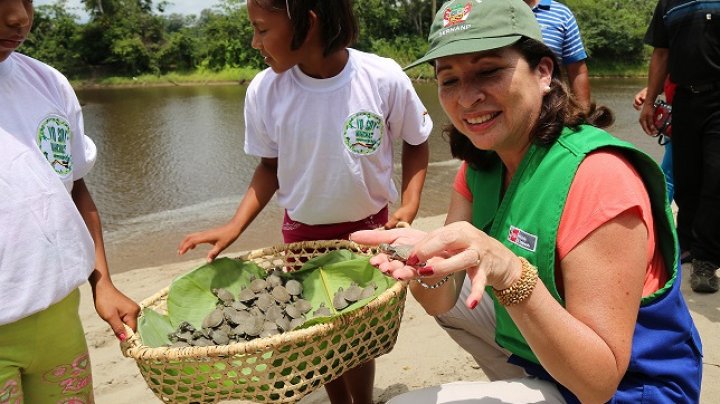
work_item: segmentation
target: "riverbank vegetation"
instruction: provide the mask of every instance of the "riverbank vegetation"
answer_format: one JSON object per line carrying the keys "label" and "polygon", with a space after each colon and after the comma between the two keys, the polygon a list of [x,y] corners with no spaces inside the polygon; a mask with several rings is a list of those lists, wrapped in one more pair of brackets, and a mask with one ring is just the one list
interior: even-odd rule
{"label": "riverbank vegetation", "polygon": [[[147,85],[226,82],[246,82],[265,66],[258,52],[250,46],[253,31],[245,9],[245,0],[221,0],[220,4],[197,15],[162,14],[167,1],[139,0],[81,0],[90,18],[85,22],[67,10],[67,0],[58,0],[55,4],[37,6],[33,33],[23,46],[22,52],[53,65],[71,78],[76,85]],[[614,0],[564,0],[576,15],[589,56],[588,65],[593,76],[636,76],[646,74],[649,51],[642,40],[657,0],[618,1]],[[427,45],[426,40],[432,16],[443,0],[354,0],[361,28],[360,40],[356,48],[392,58],[403,66],[425,53]],[[415,79],[431,79],[432,71],[427,65],[408,72]]]}

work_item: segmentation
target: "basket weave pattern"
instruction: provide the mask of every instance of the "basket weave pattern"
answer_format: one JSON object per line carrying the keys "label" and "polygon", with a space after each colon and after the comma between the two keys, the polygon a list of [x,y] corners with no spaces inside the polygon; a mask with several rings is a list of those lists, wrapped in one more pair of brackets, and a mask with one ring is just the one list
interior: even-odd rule
{"label": "basket weave pattern", "polygon": [[[152,348],[143,345],[138,335],[129,330],[129,338],[121,344],[123,354],[134,359],[149,387],[164,402],[192,403],[239,399],[257,402],[293,403],[348,370],[369,360],[389,352],[396,342],[406,298],[406,283],[398,282],[362,308],[335,317],[326,323],[265,338],[222,346],[173,348],[166,347]],[[297,270],[308,260],[336,249],[347,249],[357,254],[368,255],[376,251],[345,240],[333,240],[285,244],[249,252],[239,258],[252,261],[267,270],[279,267],[287,271]],[[139,305],[165,313],[168,287],[144,301]]]}

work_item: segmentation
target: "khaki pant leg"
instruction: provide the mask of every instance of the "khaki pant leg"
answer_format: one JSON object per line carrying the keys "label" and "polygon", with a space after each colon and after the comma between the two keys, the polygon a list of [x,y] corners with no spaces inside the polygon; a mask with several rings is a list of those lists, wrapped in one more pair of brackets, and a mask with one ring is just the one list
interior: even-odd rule
{"label": "khaki pant leg", "polygon": [[490,296],[485,294],[476,308],[471,310],[465,306],[465,302],[470,292],[470,281],[466,276],[457,304],[449,311],[436,317],[436,321],[448,334],[454,340],[465,350],[470,353],[486,375],[490,381],[517,378],[526,376],[524,369],[520,367],[506,362],[511,353],[500,347],[495,341],[495,314],[493,302]]}

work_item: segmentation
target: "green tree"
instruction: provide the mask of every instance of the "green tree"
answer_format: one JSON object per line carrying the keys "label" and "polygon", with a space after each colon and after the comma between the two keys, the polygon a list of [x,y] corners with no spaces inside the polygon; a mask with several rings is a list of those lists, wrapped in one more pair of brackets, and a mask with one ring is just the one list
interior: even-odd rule
{"label": "green tree", "polygon": [[81,40],[81,27],[76,21],[79,17],[67,12],[67,0],[62,0],[52,5],[37,6],[31,34],[21,48],[21,52],[47,63],[68,75],[74,75],[80,72],[84,65],[79,52]]}
{"label": "green tree", "polygon": [[179,31],[168,34],[166,40],[159,50],[158,55],[158,63],[161,73],[165,73],[173,71],[189,71],[193,69],[197,66],[197,50],[199,46],[199,41],[196,35],[193,35],[193,30],[186,28]]}
{"label": "green tree", "polygon": [[643,61],[647,56],[644,50],[643,39],[657,0],[642,0],[628,1],[606,0],[567,0],[567,4],[573,11],[580,27],[584,42],[589,54],[595,59],[612,60],[620,60],[632,62]]}
{"label": "green tree", "polygon": [[265,66],[260,53],[251,47],[253,28],[249,20],[244,1],[232,0],[226,0],[220,4],[221,13],[205,9],[201,15],[201,35],[203,46],[199,47],[198,59],[202,61],[202,65],[214,70],[220,70],[226,67],[246,67],[261,68]]}
{"label": "green tree", "polygon": [[83,31],[83,41],[87,46],[85,50],[84,58],[94,64],[105,65],[122,74],[128,74],[155,73],[159,72],[159,57],[158,53],[165,41],[165,32],[162,18],[152,13],[152,0],[84,0],[84,4],[90,13],[91,19]]}
{"label": "green tree", "polygon": [[[78,17],[67,12],[67,0],[57,0],[55,4],[37,7],[34,30],[21,51],[55,66],[70,76],[91,73],[101,75],[132,75],[201,69],[219,70],[238,67],[265,68],[260,52],[251,47],[253,28],[248,19],[245,0],[223,0],[216,6],[204,10],[197,16],[161,15],[169,0],[81,0],[91,19],[85,23],[80,23]],[[642,63],[648,57],[648,48],[643,45],[643,37],[657,0],[622,1],[618,0],[562,0],[572,9],[577,18],[588,52],[595,61]],[[356,48],[396,59],[402,66],[423,54],[427,48],[426,40],[433,17],[440,3],[436,0],[353,0],[360,27],[360,37]]]}

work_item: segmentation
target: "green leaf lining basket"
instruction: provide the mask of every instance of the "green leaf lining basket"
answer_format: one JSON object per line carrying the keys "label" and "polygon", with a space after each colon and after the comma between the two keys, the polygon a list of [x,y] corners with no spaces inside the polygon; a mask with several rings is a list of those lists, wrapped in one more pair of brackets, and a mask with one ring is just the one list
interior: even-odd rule
{"label": "green leaf lining basket", "polygon": [[[145,346],[138,335],[127,329],[129,338],[120,344],[123,355],[134,359],[143,377],[154,394],[164,402],[183,403],[211,403],[227,400],[242,400],[279,403],[295,402],[322,385],[335,379],[348,370],[391,351],[396,341],[404,309],[407,283],[397,282],[376,298],[360,308],[332,317],[327,322],[265,338],[259,338],[252,341],[219,346],[178,348]],[[377,250],[343,240],[332,240],[283,244],[249,252],[238,258],[254,262],[267,271],[280,266],[286,271],[298,270],[306,261],[335,250],[344,249],[360,255],[373,255]],[[160,312],[165,312],[169,286],[139,304],[143,308],[151,308]]]}

